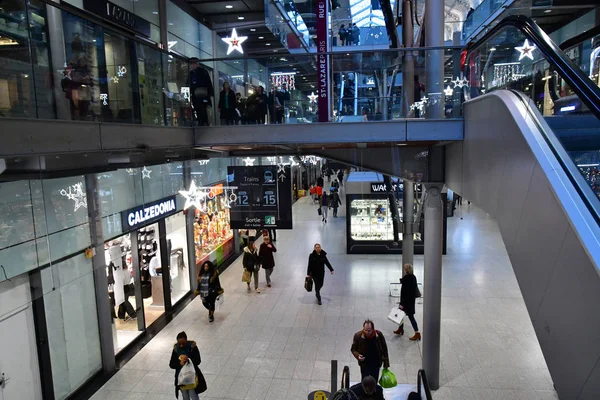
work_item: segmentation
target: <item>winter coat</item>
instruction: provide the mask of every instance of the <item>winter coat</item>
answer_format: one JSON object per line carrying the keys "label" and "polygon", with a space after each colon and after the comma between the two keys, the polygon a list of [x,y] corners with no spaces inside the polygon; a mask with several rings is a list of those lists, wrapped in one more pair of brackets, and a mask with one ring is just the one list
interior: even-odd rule
{"label": "winter coat", "polygon": [[[211,99],[214,95],[214,90],[210,76],[207,70],[201,67],[195,69],[190,71],[190,89],[192,101],[194,103],[199,102],[203,102],[207,103],[211,106]],[[204,88],[206,92],[206,96],[198,96],[195,89]]]}
{"label": "winter coat", "polygon": [[[224,89],[220,92],[218,108],[221,112],[225,110],[232,110],[236,109],[237,105],[237,101],[235,93],[233,90],[229,90],[227,93]],[[230,97],[229,98],[228,103],[228,107],[226,107],[226,96]]]}
{"label": "winter coat", "polygon": [[327,253],[322,249],[320,254],[314,250],[309,256],[307,271],[307,275],[309,275],[315,280],[323,281],[325,272],[325,265],[332,273],[334,270],[332,266],[327,257]]}
{"label": "winter coat", "polygon": [[[197,375],[200,376],[201,372],[198,366],[201,362],[201,358],[199,350],[195,342],[193,341],[188,341],[185,348],[181,350],[183,354],[187,355],[189,359],[193,365]],[[178,384],[178,376],[180,371],[182,367],[180,364],[179,355],[181,354],[177,351],[180,350],[179,345],[176,343],[173,348],[173,349],[169,365],[171,369],[175,369],[175,394],[177,399],[180,390]],[[201,393],[201,389],[200,385],[195,389],[196,393]]]}
{"label": "winter coat", "polygon": [[325,193],[324,192],[321,198],[321,202],[320,205],[322,206],[329,207],[329,199],[330,197]]}
{"label": "winter coat", "polygon": [[276,248],[271,242],[268,246],[266,243],[262,243],[259,250],[259,256],[263,269],[271,269],[275,267],[275,262],[273,253],[277,252]]}
{"label": "winter coat", "polygon": [[260,261],[258,251],[255,246],[252,250],[247,245],[244,249],[244,254],[242,263],[244,268],[245,269],[251,272],[258,268],[260,265]]}
{"label": "winter coat", "polygon": [[[215,270],[211,274],[209,281],[209,297],[213,296],[216,297],[224,292],[220,283],[219,275],[219,271]],[[200,280],[203,274],[202,270],[198,276],[198,283],[197,292],[201,291],[200,290]]]}
{"label": "winter coat", "polygon": [[383,389],[380,385],[376,385],[376,392],[371,395],[366,394],[363,388],[362,383],[355,384],[349,389],[361,400],[384,400]]}
{"label": "winter coat", "polygon": [[404,312],[408,315],[415,315],[415,306],[417,291],[417,280],[414,274],[408,274],[400,279],[401,285],[400,305],[402,305]]}
{"label": "winter coat", "polygon": [[336,209],[342,204],[340,197],[338,193],[334,192],[329,197],[329,207]]}
{"label": "winter coat", "polygon": [[[365,337],[362,330],[355,334],[353,339],[353,343],[351,347],[351,351],[354,356],[358,361],[358,355],[362,355],[368,358],[368,354],[369,345],[367,341],[370,340]],[[382,363],[385,368],[389,368],[389,358],[387,345],[384,337],[382,333],[378,330],[376,330],[376,336],[375,338],[378,352],[379,362],[380,367]],[[359,365],[366,364],[370,360],[366,359],[363,362],[359,361]]]}

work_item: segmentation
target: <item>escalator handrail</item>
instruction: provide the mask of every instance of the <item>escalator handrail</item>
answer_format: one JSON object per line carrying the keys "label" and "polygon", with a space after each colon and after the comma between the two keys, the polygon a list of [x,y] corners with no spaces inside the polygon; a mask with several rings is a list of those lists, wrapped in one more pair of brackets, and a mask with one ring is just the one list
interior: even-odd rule
{"label": "escalator handrail", "polygon": [[422,382],[425,392],[425,399],[428,400],[433,400],[433,399],[429,386],[426,374],[424,370],[423,369],[419,369],[417,375],[417,392],[421,398],[422,400],[423,398],[423,394],[421,388],[421,384]]}
{"label": "escalator handrail", "polygon": [[471,51],[483,45],[507,26],[512,26],[517,28],[529,39],[533,42],[546,58],[547,61],[552,64],[581,100],[596,117],[600,119],[600,87],[594,84],[584,72],[574,63],[570,59],[537,24],[527,17],[522,15],[515,15],[505,18],[493,27],[480,39],[476,42],[468,46],[467,50]]}

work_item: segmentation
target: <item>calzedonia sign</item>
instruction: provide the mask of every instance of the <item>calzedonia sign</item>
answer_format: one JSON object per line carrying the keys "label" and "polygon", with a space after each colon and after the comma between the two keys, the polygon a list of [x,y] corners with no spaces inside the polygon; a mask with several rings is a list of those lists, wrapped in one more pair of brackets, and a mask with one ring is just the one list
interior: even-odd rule
{"label": "calzedonia sign", "polygon": [[123,230],[125,231],[137,228],[157,221],[176,212],[177,211],[176,202],[176,196],[172,196],[156,201],[121,212],[122,226]]}

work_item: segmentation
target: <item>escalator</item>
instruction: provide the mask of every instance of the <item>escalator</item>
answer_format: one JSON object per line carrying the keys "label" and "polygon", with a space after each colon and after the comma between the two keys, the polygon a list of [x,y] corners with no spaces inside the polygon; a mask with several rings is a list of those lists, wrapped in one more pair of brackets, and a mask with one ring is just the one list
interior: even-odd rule
{"label": "escalator", "polygon": [[[482,39],[468,49],[464,73],[471,84],[464,91],[466,101],[463,108],[465,128],[464,141],[446,146],[446,179],[448,187],[474,203],[496,219],[536,334],[560,399],[600,399],[600,90],[590,77],[599,72],[593,70],[586,73],[566,56],[534,22],[523,16],[508,17],[489,31]],[[513,329],[520,330],[517,321]]]}

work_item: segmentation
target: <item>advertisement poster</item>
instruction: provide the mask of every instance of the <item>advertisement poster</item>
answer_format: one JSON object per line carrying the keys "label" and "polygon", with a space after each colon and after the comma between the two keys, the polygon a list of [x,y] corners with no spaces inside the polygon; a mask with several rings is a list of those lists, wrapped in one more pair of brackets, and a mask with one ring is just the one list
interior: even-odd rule
{"label": "advertisement poster", "polygon": [[228,166],[228,186],[238,187],[235,191],[237,197],[236,202],[231,204],[230,221],[232,229],[261,229],[265,228],[282,229],[292,229],[292,201],[291,170],[290,166],[275,165],[271,166]]}

